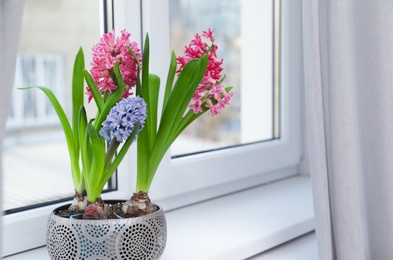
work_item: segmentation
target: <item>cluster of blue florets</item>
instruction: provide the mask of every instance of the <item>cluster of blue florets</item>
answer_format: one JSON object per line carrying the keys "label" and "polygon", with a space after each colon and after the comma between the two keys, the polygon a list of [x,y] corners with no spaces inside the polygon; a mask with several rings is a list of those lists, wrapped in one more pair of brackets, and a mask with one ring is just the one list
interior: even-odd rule
{"label": "cluster of blue florets", "polygon": [[[103,126],[99,132],[100,135],[108,141],[109,141],[113,138],[115,138],[117,142],[122,142],[128,139],[135,127],[138,121],[140,122],[139,128],[138,132],[143,129],[146,117],[146,103],[142,98],[138,97],[129,97],[118,102],[111,110],[106,119],[102,124]],[[138,137],[136,135],[134,141]]]}

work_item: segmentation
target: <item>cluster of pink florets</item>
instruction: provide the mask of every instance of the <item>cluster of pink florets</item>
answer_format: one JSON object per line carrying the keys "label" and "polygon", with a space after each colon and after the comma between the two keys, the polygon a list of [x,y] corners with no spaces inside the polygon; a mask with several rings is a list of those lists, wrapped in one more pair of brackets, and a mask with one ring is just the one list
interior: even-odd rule
{"label": "cluster of pink florets", "polygon": [[205,75],[193,96],[189,106],[194,112],[196,114],[204,111],[201,105],[203,105],[210,109],[209,114],[213,116],[217,115],[226,105],[228,105],[230,100],[233,95],[233,92],[227,93],[224,86],[221,83],[223,79],[221,76],[223,60],[218,60],[216,52],[218,48],[214,43],[213,31],[209,30],[203,32],[202,36],[211,42],[210,44],[204,43],[198,33],[189,45],[185,47],[185,56],[176,58],[179,65],[181,66],[177,72],[180,73],[186,64],[191,60],[200,58],[205,55],[208,55],[208,63]]}
{"label": "cluster of pink florets", "polygon": [[[118,61],[120,70],[124,81],[127,86],[122,95],[125,98],[132,94],[131,90],[136,84],[136,80],[138,76],[138,66],[137,61],[133,58],[128,49],[130,46],[140,63],[141,61],[141,53],[136,42],[130,42],[129,38],[130,34],[126,30],[122,30],[120,37],[115,38],[115,30],[103,35],[98,44],[93,47],[93,59],[91,63],[92,67],[90,73],[102,95],[110,94],[117,89],[117,85],[115,83],[114,67],[117,60]],[[93,96],[87,87],[87,92],[89,103]]]}
{"label": "cluster of pink florets", "polygon": [[[138,63],[130,53],[128,47],[132,49],[139,62],[142,63],[140,50],[136,42],[129,42],[130,35],[126,30],[122,30],[120,37],[115,38],[115,30],[103,35],[98,44],[93,47],[93,59],[91,63],[92,67],[90,73],[103,97],[117,89],[115,82],[114,66],[117,60],[124,81],[127,86],[122,95],[125,99],[132,94],[131,89],[135,86],[138,75]],[[195,114],[204,111],[203,107],[209,108],[209,115],[216,116],[221,110],[228,104],[234,92],[227,93],[222,83],[223,79],[221,75],[223,60],[218,60],[216,52],[218,48],[214,43],[213,31],[209,29],[203,32],[202,36],[211,42],[210,44],[203,42],[200,35],[196,33],[195,37],[187,47],[186,45],[184,56],[176,58],[180,67],[177,72],[180,73],[184,67],[190,60],[203,58],[201,57],[208,54],[208,62],[206,72],[200,84],[197,88],[192,98],[189,108],[193,109]],[[87,92],[89,102],[91,101],[92,95],[88,87]]]}

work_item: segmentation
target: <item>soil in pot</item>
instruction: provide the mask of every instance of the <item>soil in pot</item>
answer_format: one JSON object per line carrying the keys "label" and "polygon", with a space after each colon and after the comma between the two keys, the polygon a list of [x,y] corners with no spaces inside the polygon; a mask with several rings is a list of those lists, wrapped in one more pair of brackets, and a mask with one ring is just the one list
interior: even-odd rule
{"label": "soil in pot", "polygon": [[[112,209],[115,215],[108,219],[125,218],[130,218],[137,217],[140,215],[124,213],[122,210],[122,207],[125,201],[108,200],[104,202],[106,203],[106,205]],[[75,211],[71,210],[69,210],[68,206],[57,208],[54,212],[55,215],[65,218],[70,218],[72,215],[74,219],[82,219],[83,217],[83,212],[79,213],[80,214],[75,214]],[[155,212],[159,209],[158,207],[154,205],[154,212]]]}

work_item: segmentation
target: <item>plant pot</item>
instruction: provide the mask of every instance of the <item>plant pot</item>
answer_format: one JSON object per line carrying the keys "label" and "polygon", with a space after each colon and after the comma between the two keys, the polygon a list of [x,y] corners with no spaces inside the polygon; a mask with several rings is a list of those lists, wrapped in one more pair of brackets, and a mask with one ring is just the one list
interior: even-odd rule
{"label": "plant pot", "polygon": [[[51,259],[58,260],[119,259],[135,260],[146,259],[158,259],[162,254],[165,248],[167,235],[166,226],[166,220],[163,210],[157,206],[158,210],[151,214],[142,217],[118,219],[98,220],[93,220],[73,219],[57,216],[56,213],[69,207],[69,205],[65,205],[54,210],[49,217],[47,228],[47,248]],[[106,204],[114,204],[125,201],[106,200]]]}

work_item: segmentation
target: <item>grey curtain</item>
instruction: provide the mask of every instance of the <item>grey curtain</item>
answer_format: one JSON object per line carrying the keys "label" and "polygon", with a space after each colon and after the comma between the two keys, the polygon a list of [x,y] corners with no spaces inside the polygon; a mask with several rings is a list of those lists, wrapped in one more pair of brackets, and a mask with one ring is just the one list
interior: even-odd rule
{"label": "grey curtain", "polygon": [[18,49],[20,32],[23,10],[24,0],[1,0],[0,3],[0,80],[0,129],[0,145],[4,137],[4,133],[5,125],[10,99],[14,78],[14,74],[15,70],[17,49]]}
{"label": "grey curtain", "polygon": [[[11,94],[14,78],[16,60],[22,17],[23,12],[24,0],[0,0],[0,148],[1,148],[5,132],[5,127],[8,110]],[[1,179],[2,173],[2,155],[1,157],[2,149],[0,151],[0,187],[2,187],[2,183]],[[0,200],[0,209],[1,207],[1,198]]]}
{"label": "grey curtain", "polygon": [[316,0],[303,0],[303,25],[306,107],[311,177],[313,186],[316,227],[316,233],[320,259],[367,259],[378,260],[393,259],[393,72],[393,1]]}

